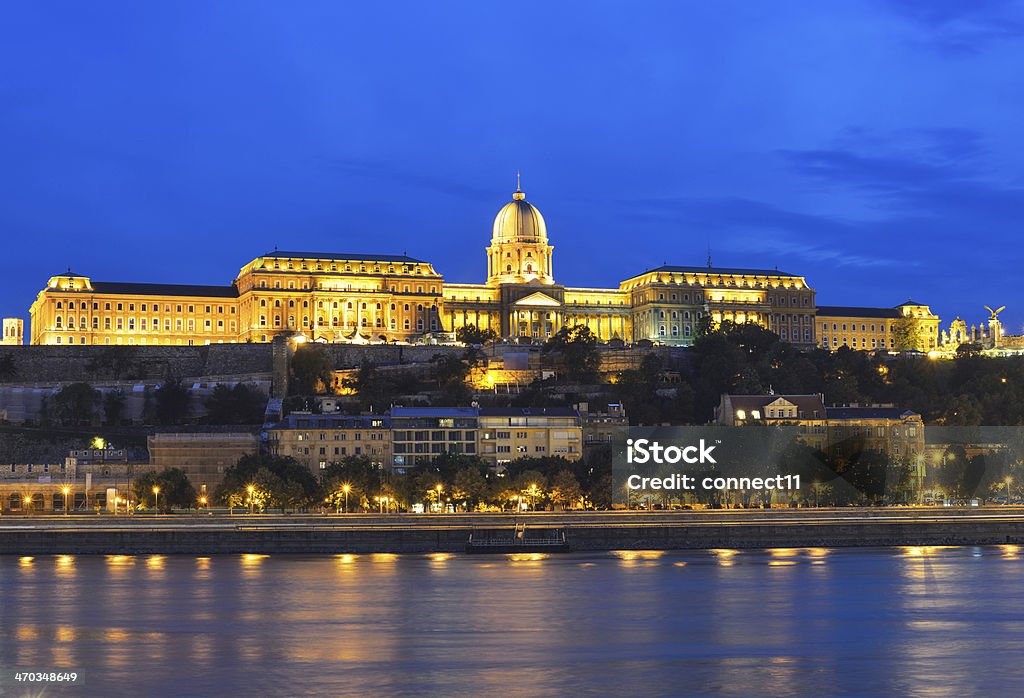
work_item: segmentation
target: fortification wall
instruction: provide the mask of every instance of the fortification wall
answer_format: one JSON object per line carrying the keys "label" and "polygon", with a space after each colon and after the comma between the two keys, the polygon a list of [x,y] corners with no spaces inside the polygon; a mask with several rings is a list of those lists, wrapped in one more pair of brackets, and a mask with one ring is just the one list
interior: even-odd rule
{"label": "fortification wall", "polygon": [[[12,360],[13,376],[0,377],[0,382],[37,385],[51,383],[163,380],[170,377],[195,378],[260,374],[271,374],[274,368],[271,343],[247,343],[200,346],[0,346],[0,361]],[[328,354],[338,369],[357,367],[367,360],[381,365],[428,362],[439,353],[462,353],[462,347],[439,345],[409,346],[387,345],[324,345]]]}

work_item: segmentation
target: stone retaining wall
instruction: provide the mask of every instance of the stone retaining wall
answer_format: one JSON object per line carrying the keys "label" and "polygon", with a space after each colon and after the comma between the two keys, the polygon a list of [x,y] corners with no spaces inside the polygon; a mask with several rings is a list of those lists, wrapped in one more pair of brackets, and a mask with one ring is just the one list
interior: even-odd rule
{"label": "stone retaining wall", "polygon": [[[8,529],[0,537],[0,554],[34,555],[49,554],[229,554],[248,553],[275,554],[402,553],[464,552],[471,527],[430,528],[426,527],[378,528],[335,527],[312,525],[286,529],[263,529],[240,522],[237,529],[213,530],[185,526],[165,529],[108,528],[89,527],[63,530]],[[701,526],[567,526],[568,541],[573,551],[712,549],[716,548],[833,547],[1024,544],[1024,522],[963,520],[907,523],[874,522],[741,525],[718,523]]]}

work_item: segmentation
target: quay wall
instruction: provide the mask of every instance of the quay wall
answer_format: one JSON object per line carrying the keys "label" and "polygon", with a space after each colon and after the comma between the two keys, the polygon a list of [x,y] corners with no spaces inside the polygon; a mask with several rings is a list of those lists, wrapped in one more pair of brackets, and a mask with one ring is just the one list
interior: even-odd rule
{"label": "quay wall", "polygon": [[[204,528],[196,526],[136,527],[43,527],[13,526],[0,533],[0,554],[19,555],[70,554],[300,554],[464,552],[471,526],[431,527],[410,525],[399,527],[301,525],[284,528],[239,525],[231,528]],[[722,548],[831,547],[1024,544],[1024,520],[965,519],[919,522],[862,521],[850,522],[757,523],[753,524],[722,522],[693,525],[594,525],[564,526],[570,547],[576,553],[621,550],[674,550]]]}

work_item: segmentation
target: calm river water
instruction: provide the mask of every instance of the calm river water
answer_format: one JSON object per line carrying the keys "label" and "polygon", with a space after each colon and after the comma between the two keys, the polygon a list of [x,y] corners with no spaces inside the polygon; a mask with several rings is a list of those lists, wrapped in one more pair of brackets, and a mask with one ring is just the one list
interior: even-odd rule
{"label": "calm river water", "polygon": [[[0,695],[192,696],[215,695],[491,695],[495,696],[666,695],[911,695],[1020,694],[1024,679],[1024,549],[1006,546],[988,548],[796,549],[550,556],[371,555],[275,556],[0,557]],[[13,684],[11,671],[75,670],[84,678],[80,686],[46,687]]]}

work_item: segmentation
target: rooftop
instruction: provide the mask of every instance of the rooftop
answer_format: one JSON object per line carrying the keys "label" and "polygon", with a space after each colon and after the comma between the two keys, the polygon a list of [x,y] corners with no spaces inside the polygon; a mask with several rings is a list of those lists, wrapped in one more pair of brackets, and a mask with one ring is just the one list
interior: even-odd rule
{"label": "rooftop", "polygon": [[120,282],[110,282],[94,281],[92,285],[94,292],[104,294],[129,295],[163,295],[226,298],[235,298],[239,295],[235,285],[225,286],[191,285]]}
{"label": "rooftop", "polygon": [[382,421],[385,427],[390,427],[390,416],[378,414],[365,415],[331,414],[314,414],[307,412],[293,412],[286,416],[283,421],[273,426],[277,428],[295,428],[299,426],[306,428],[341,428],[345,427],[360,428],[370,428],[373,421]]}
{"label": "rooftop", "polygon": [[394,418],[407,417],[477,417],[481,411],[477,408],[473,407],[395,407],[391,409],[391,415]]}
{"label": "rooftop", "polygon": [[831,317],[866,318],[902,318],[902,313],[896,308],[884,308],[862,307],[832,306],[818,306],[816,312],[818,317],[826,316]]}
{"label": "rooftop", "polygon": [[797,275],[775,269],[760,269],[721,267],[663,265],[656,268],[644,271],[629,278],[635,278],[644,274],[660,272],[669,273],[690,273],[710,275],[732,275],[778,277],[786,277],[801,278]]}
{"label": "rooftop", "polygon": [[504,407],[480,408],[479,413],[481,417],[511,417],[534,416],[557,417],[577,417],[578,413],[576,409],[572,407],[563,407]]}
{"label": "rooftop", "polygon": [[404,255],[352,253],[305,252],[293,251],[280,251],[276,250],[262,255],[263,258],[287,259],[310,259],[344,261],[377,261],[407,263],[425,263],[424,261]]}
{"label": "rooftop", "polygon": [[826,408],[828,420],[886,419],[901,419],[906,416],[918,416],[916,412],[897,407],[830,407]]}
{"label": "rooftop", "polygon": [[762,410],[767,406],[781,399],[796,405],[799,417],[810,418],[818,414],[823,418],[825,414],[825,408],[821,394],[797,395],[768,394],[764,395],[728,395],[733,410],[740,409],[748,411],[757,410]]}

